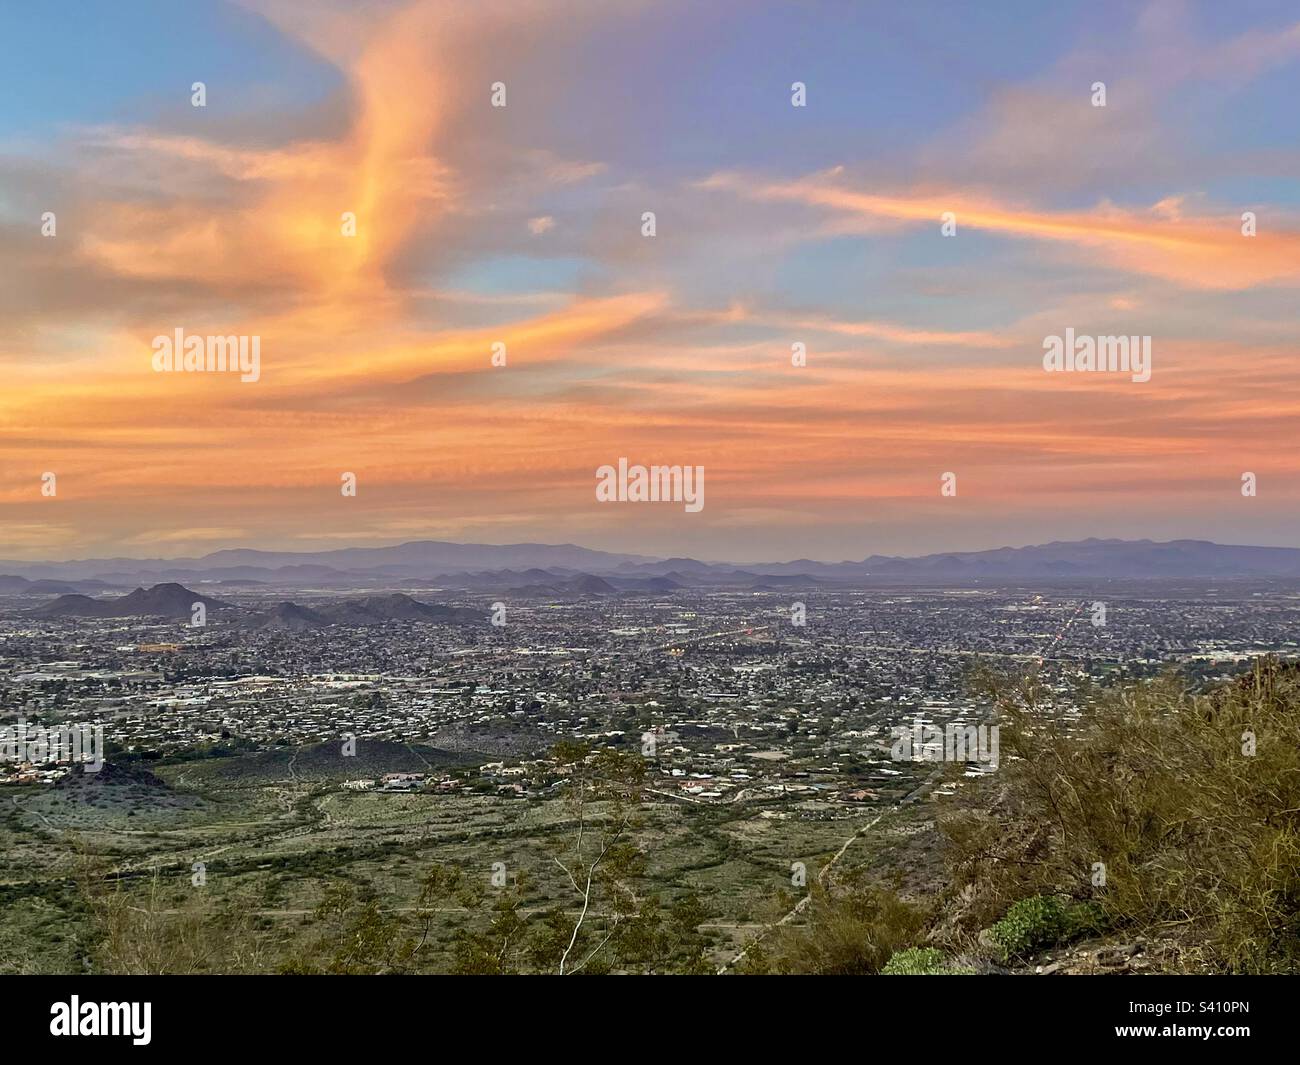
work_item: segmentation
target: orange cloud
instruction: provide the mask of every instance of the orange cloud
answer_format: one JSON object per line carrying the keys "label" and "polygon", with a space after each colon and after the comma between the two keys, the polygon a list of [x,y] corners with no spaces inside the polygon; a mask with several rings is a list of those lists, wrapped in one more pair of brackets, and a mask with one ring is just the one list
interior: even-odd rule
{"label": "orange cloud", "polygon": [[1054,212],[1010,205],[967,192],[921,195],[889,195],[855,192],[836,183],[836,172],[791,182],[761,182],[733,174],[716,174],[700,184],[702,188],[726,190],[757,201],[787,202],[828,209],[855,218],[925,224],[938,228],[946,211],[955,214],[959,233],[962,226],[1015,238],[1045,241],[1073,247],[1101,264],[1114,269],[1155,276],[1194,288],[1238,290],[1265,284],[1300,285],[1300,231],[1261,220],[1255,237],[1243,237],[1241,217],[1226,212],[1222,218],[1189,217],[1181,213],[1181,202],[1170,197],[1144,213],[1106,204],[1087,212]]}

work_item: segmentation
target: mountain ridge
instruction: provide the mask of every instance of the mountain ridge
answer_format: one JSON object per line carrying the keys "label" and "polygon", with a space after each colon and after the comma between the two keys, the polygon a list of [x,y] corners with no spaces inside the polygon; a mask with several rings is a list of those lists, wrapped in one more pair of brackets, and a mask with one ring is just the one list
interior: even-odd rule
{"label": "mountain ridge", "polygon": [[870,554],[857,561],[821,562],[807,559],[749,564],[608,552],[567,544],[524,543],[507,545],[459,544],[446,541],[412,541],[387,547],[339,549],[321,552],[270,552],[251,549],[225,549],[197,558],[127,560],[119,558],[44,562],[0,561],[0,589],[28,592],[23,582],[106,582],[110,584],[249,581],[329,588],[427,581],[450,577],[483,579],[486,583],[527,574],[530,583],[545,589],[557,579],[571,587],[581,586],[586,578],[665,578],[676,583],[801,576],[834,580],[919,578],[1008,579],[1127,577],[1165,578],[1214,577],[1300,577],[1300,548],[1230,545],[1192,539],[1166,541],[1088,538],[1083,540],[912,556]]}

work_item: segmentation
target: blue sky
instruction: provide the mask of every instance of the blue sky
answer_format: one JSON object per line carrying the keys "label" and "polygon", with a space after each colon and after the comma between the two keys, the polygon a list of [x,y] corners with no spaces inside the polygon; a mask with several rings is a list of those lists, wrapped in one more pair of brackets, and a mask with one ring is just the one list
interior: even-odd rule
{"label": "blue sky", "polygon": [[[1100,536],[1190,536],[1293,545],[1300,461],[1280,444],[1300,428],[1300,388],[1294,357],[1300,239],[1300,14],[1291,3],[599,3],[252,0],[233,3],[49,3],[0,9],[0,349],[12,382],[0,409],[0,497],[10,553],[377,542],[406,538],[567,540],[646,553],[838,558]],[[595,506],[591,471],[622,456],[706,465],[711,503],[698,515]],[[178,327],[261,335],[267,368],[256,388],[149,372],[150,338]],[[1153,336],[1157,369],[1150,382],[1044,374],[1043,339],[1065,330]],[[31,470],[67,473],[57,510],[29,492]],[[357,467],[368,490],[343,514],[330,487]],[[959,503],[938,496],[937,476],[963,473]],[[1246,504],[1237,489],[1244,470],[1267,488]],[[495,342],[509,345],[508,368],[486,361]],[[191,107],[191,82],[206,82],[207,107]],[[508,107],[489,104],[494,81],[508,84]],[[790,106],[794,81],[807,85],[807,107]],[[789,363],[794,342],[811,353],[806,368]],[[1092,106],[1093,82],[1106,83],[1106,107]],[[46,212],[58,216],[57,238],[40,231]],[[1257,235],[1242,233],[1242,212],[1257,214]]]}

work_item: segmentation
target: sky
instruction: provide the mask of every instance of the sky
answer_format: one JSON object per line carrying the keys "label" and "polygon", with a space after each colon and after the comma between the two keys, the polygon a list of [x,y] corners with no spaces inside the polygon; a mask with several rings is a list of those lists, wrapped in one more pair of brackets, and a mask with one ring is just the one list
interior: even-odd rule
{"label": "sky", "polygon": [[[0,559],[176,556],[234,547],[309,550],[429,539],[567,543],[646,554],[743,561],[907,555],[1104,536],[1300,546],[1300,11],[1293,2],[999,3],[531,2],[49,2],[0,7]],[[597,469],[617,462],[703,467],[704,506],[597,500]],[[1044,369],[1045,338],[1074,335],[1151,337],[1151,375]],[[257,336],[259,375],[155,370],[155,337]]]}

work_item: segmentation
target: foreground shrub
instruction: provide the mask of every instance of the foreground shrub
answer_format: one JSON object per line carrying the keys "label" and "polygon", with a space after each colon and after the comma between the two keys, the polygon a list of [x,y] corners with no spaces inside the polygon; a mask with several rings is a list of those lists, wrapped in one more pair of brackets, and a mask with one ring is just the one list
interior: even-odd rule
{"label": "foreground shrub", "polygon": [[1063,937],[1066,926],[1065,908],[1057,898],[1038,895],[1018,901],[1008,911],[1006,916],[991,928],[993,938],[1008,958],[1024,956],[1036,950],[1055,944]]}
{"label": "foreground shrub", "polygon": [[[1197,945],[1212,968],[1242,972],[1300,972],[1300,667],[1261,658],[1247,674],[1208,694],[1195,694],[1174,677],[1060,698],[1034,681],[992,678],[988,687],[998,702],[1002,763],[997,773],[964,793],[957,813],[942,824],[951,844],[951,908],[968,934],[1004,915],[1009,922],[1000,934],[1016,953],[1032,949],[1052,934],[1067,936],[1100,926],[1101,906],[1110,925],[1140,931],[1178,930]],[[1058,912],[1050,904],[1026,896],[1091,897],[1094,907]]]}
{"label": "foreground shrub", "polygon": [[809,903],[805,911],[807,924],[802,927],[781,926],[763,949],[755,953],[745,971],[752,973],[771,972],[786,974],[861,975],[877,974],[894,955],[915,943],[927,921],[928,911],[920,905],[906,900],[890,889],[866,883],[858,871],[844,874],[830,886],[815,882],[810,887]]}
{"label": "foreground shrub", "polygon": [[895,953],[881,971],[881,975],[935,975],[944,971],[944,953],[936,948],[909,948],[909,949]]}

